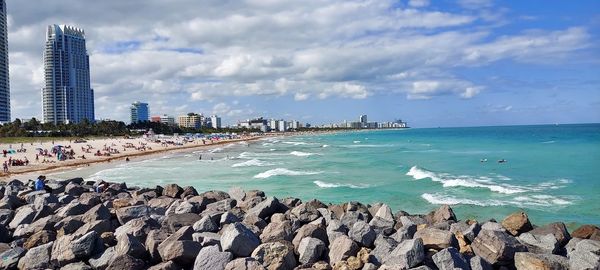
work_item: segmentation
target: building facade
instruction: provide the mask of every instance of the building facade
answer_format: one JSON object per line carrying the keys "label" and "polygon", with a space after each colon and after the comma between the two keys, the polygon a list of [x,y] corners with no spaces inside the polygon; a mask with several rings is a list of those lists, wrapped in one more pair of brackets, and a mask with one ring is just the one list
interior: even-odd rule
{"label": "building facade", "polygon": [[196,129],[201,128],[202,123],[202,119],[201,115],[195,114],[189,113],[191,114],[179,116],[177,121],[179,126],[179,127],[186,128],[194,128]]}
{"label": "building facade", "polygon": [[164,114],[160,116],[160,123],[169,125],[174,126],[175,124],[175,118],[166,114]]}
{"label": "building facade", "polygon": [[94,93],[91,87],[89,57],[86,47],[85,32],[81,29],[64,25],[49,25],[47,31],[44,58],[45,84],[42,90],[43,116],[43,121],[47,123],[78,123],[86,119],[93,123],[95,118],[94,109]]}
{"label": "building facade", "polygon": [[211,127],[214,129],[221,129],[222,125],[221,122],[221,118],[215,115],[213,115],[210,117],[211,121]]}
{"label": "building facade", "polygon": [[7,17],[6,3],[5,0],[0,0],[0,123],[11,122],[10,97],[9,70],[8,48]]}
{"label": "building facade", "polygon": [[130,108],[130,119],[132,124],[136,123],[149,121],[149,112],[148,103],[143,103],[138,101],[131,104],[133,105]]}

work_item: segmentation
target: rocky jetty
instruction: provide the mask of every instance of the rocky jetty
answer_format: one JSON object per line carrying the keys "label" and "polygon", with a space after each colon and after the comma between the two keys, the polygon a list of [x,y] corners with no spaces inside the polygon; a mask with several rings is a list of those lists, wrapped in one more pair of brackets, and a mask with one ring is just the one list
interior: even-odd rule
{"label": "rocky jetty", "polygon": [[280,199],[266,196],[263,191],[244,191],[236,187],[228,192],[214,191],[199,193],[192,187],[181,187],[175,184],[152,188],[129,187],[123,183],[110,183],[103,193],[94,192],[97,183],[78,178],[65,181],[49,181],[52,193],[32,190],[17,180],[0,184],[0,269],[208,269],[212,270],[227,269],[419,269],[600,269],[600,227],[585,225],[570,233],[561,222],[538,226],[532,225],[525,212],[514,213],[499,222],[493,221],[458,220],[450,207],[444,206],[426,215],[411,215],[402,211],[395,213],[385,204],[366,205],[356,202],[333,205],[314,200],[305,201],[295,198]]}

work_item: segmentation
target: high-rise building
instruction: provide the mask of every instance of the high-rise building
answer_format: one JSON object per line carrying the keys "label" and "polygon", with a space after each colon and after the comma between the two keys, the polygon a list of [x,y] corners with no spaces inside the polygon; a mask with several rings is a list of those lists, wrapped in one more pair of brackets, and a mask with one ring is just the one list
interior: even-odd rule
{"label": "high-rise building", "polygon": [[202,116],[194,113],[188,113],[190,114],[180,116],[178,117],[178,121],[179,127],[188,128],[200,128],[202,123]]}
{"label": "high-rise building", "polygon": [[164,114],[160,116],[160,123],[169,125],[174,126],[175,124],[175,118],[172,116],[166,115],[168,114]]}
{"label": "high-rise building", "polygon": [[132,124],[136,123],[149,121],[149,114],[148,103],[144,103],[137,101],[131,104],[133,105],[130,108],[130,112],[131,112],[130,116],[131,122]]}
{"label": "high-rise building", "polygon": [[45,85],[42,90],[43,110],[43,120],[47,123],[78,123],[85,119],[93,122],[95,118],[94,111],[94,95],[90,80],[90,73],[89,56],[86,49],[85,32],[81,29],[64,25],[51,25],[47,27],[46,44],[44,54]]}
{"label": "high-rise building", "polygon": [[211,121],[211,127],[214,129],[220,129],[222,127],[221,124],[221,118],[216,115],[213,115],[210,117]]}
{"label": "high-rise building", "polygon": [[0,123],[11,122],[10,99],[9,69],[8,49],[7,24],[7,17],[6,4],[5,0],[0,0]]}
{"label": "high-rise building", "polygon": [[367,119],[367,115],[361,115],[359,118],[359,122],[361,123],[361,127],[367,127],[368,123]]}

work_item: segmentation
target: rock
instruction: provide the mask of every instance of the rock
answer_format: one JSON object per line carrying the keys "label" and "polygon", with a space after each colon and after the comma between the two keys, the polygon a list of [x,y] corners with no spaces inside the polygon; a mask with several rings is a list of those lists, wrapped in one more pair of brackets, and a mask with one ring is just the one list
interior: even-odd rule
{"label": "rock", "polygon": [[192,240],[193,229],[189,226],[185,226],[167,238],[158,245],[158,251],[163,261],[171,260],[183,267],[191,266],[194,262],[198,253],[202,247],[201,243]]}
{"label": "rock", "polygon": [[560,247],[564,247],[568,243],[571,238],[571,236],[566,228],[565,224],[561,222],[554,222],[556,223],[551,223],[544,226],[538,227],[528,232],[535,236],[541,236],[549,234],[553,235],[557,241]]}
{"label": "rock", "polygon": [[168,227],[172,233],[173,232],[174,232],[185,226],[193,226],[193,224],[197,222],[201,218],[200,215],[193,213],[184,213],[180,214],[175,214],[168,216],[167,216],[162,225]]}
{"label": "rock", "polygon": [[587,239],[579,241],[576,245],[575,250],[569,253],[569,264],[571,269],[600,269],[600,241],[598,241]]}
{"label": "rock", "polygon": [[241,220],[230,211],[227,211],[221,215],[220,224],[222,226],[228,224],[234,223],[236,222],[240,222]]}
{"label": "rock", "polygon": [[485,260],[478,256],[475,256],[471,258],[469,263],[470,263],[471,270],[493,270],[493,269],[492,265],[485,261]]}
{"label": "rock", "polygon": [[146,240],[146,235],[152,230],[157,229],[161,227],[157,221],[152,218],[144,217],[135,219],[129,221],[115,230],[115,236],[118,237],[121,235],[128,234],[132,235],[142,242]]}
{"label": "rock", "polygon": [[378,265],[382,264],[385,257],[389,254],[397,247],[398,243],[398,242],[391,238],[383,235],[379,235],[375,242],[375,248],[372,250],[370,254],[373,255],[373,262],[378,264]]}
{"label": "rock", "polygon": [[72,196],[78,197],[85,192],[87,190],[80,185],[75,183],[70,182],[72,183],[67,184],[65,188],[65,193]]}
{"label": "rock", "polygon": [[81,218],[81,222],[87,223],[100,220],[110,220],[111,218],[111,214],[109,209],[105,206],[101,204],[98,204],[86,212],[85,212]]}
{"label": "rock", "polygon": [[296,235],[293,240],[292,242],[295,248],[295,250],[297,250],[300,243],[303,238],[307,237],[311,237],[319,239],[327,244],[328,240],[328,239],[326,230],[322,227],[317,225],[311,224],[307,224],[303,226],[296,232]]}
{"label": "rock", "polygon": [[378,234],[373,230],[369,224],[363,221],[357,221],[353,226],[348,233],[349,237],[356,242],[361,246],[366,247],[372,247],[375,240]]}
{"label": "rock", "polygon": [[298,248],[299,258],[299,262],[303,264],[310,264],[319,261],[325,252],[327,248],[326,244],[322,240],[315,238],[307,237],[302,239],[300,243]]}
{"label": "rock", "polygon": [[115,236],[113,232],[105,232],[100,235],[100,239],[99,239],[104,246],[107,247],[111,247],[116,245],[117,243],[116,237]]}
{"label": "rock", "polygon": [[118,236],[117,237],[117,244],[115,247],[115,254],[118,256],[127,254],[139,259],[143,259],[147,257],[146,249],[142,243],[135,237],[131,235],[127,234],[123,234]]}
{"label": "rock", "polygon": [[91,207],[88,205],[80,203],[78,200],[73,200],[59,209],[56,213],[56,215],[57,215],[64,218],[83,214],[88,211]]}
{"label": "rock", "polygon": [[328,242],[331,243],[338,237],[342,235],[347,235],[349,229],[338,220],[334,219],[329,222],[329,223],[326,230],[328,239]]}
{"label": "rock", "polygon": [[524,232],[529,231],[533,229],[531,224],[526,213],[522,212],[517,212],[508,216],[502,221],[502,225],[511,235],[516,236]]}
{"label": "rock", "polygon": [[457,222],[450,225],[450,231],[456,235],[459,233],[470,243],[472,242],[480,231],[481,230],[481,226],[477,223],[470,224],[470,225],[465,222]]}
{"label": "rock", "polygon": [[29,249],[25,255],[19,260],[18,267],[20,269],[41,269],[50,267],[50,261],[53,242],[48,242],[50,243],[45,244]]}
{"label": "rock", "polygon": [[46,244],[56,240],[56,232],[47,230],[43,230],[35,233],[31,236],[24,242],[23,247],[29,250],[40,245]]}
{"label": "rock", "polygon": [[193,224],[193,227],[194,231],[199,232],[216,232],[219,230],[219,226],[213,222],[210,216],[205,216]]}
{"label": "rock", "polygon": [[107,270],[120,270],[124,269],[133,270],[141,270],[146,269],[144,261],[141,260],[136,258],[129,255],[122,255],[120,256],[115,256],[106,269]]}
{"label": "rock", "polygon": [[469,269],[470,266],[466,259],[461,255],[457,249],[453,247],[449,247],[438,252],[432,256],[433,261],[439,270]]}
{"label": "rock", "polygon": [[183,193],[183,189],[179,186],[176,184],[169,184],[165,186],[163,191],[163,195],[173,198],[180,198],[182,193]]}
{"label": "rock", "polygon": [[95,269],[106,269],[115,256],[115,248],[113,247],[108,247],[104,252],[97,254],[93,256],[89,260],[89,264]]}
{"label": "rock", "polygon": [[545,254],[556,254],[558,250],[558,243],[556,239],[553,234],[540,235],[536,235],[529,233],[523,233],[517,238],[520,242],[527,246],[528,251],[532,253]]}
{"label": "rock", "polygon": [[381,234],[390,235],[393,231],[393,227],[394,229],[395,222],[392,218],[392,220],[387,220],[376,216],[368,223],[371,227],[376,233]]}
{"label": "rock", "polygon": [[183,188],[183,191],[180,196],[182,198],[184,198],[192,196],[197,196],[198,194],[197,190],[193,187],[191,186],[187,186]]}
{"label": "rock", "polygon": [[262,243],[272,242],[280,240],[292,241],[293,237],[292,227],[290,221],[285,220],[281,222],[271,222],[264,228],[260,237]]}
{"label": "rock", "polygon": [[546,254],[538,254],[527,252],[516,252],[514,258],[516,270],[556,270],[569,269],[568,258],[556,255]]}
{"label": "rock", "polygon": [[112,230],[112,226],[110,221],[108,220],[98,220],[96,221],[92,221],[91,223],[87,223],[85,224],[74,232],[74,234],[82,235],[92,231],[98,232],[96,233],[101,234],[105,232],[111,232]]}
{"label": "rock", "polygon": [[168,238],[168,235],[166,231],[157,229],[155,230],[151,230],[147,235],[145,242],[145,246],[148,253],[152,262],[158,262],[162,261],[158,249],[159,244],[161,243]]}
{"label": "rock", "polygon": [[297,218],[301,223],[308,223],[315,220],[320,217],[320,212],[316,209],[327,207],[323,203],[317,200],[311,200],[293,208],[290,213]]}
{"label": "rock", "polygon": [[221,244],[224,251],[228,251],[232,253],[237,257],[246,256],[250,255],[256,247],[260,244],[260,240],[254,233],[241,223],[237,223],[231,224],[225,228],[221,237]]}
{"label": "rock", "polygon": [[404,241],[397,246],[390,254],[383,259],[383,263],[388,266],[392,266],[399,267],[399,269],[406,269],[414,267],[419,264],[425,259],[425,255],[423,243],[422,239],[418,238],[413,239]]}
{"label": "rock", "polygon": [[59,269],[61,270],[91,270],[92,268],[88,265],[83,262],[79,262],[75,263],[71,263]]}
{"label": "rock", "polygon": [[415,233],[414,238],[421,238],[426,249],[431,249],[440,250],[445,249],[451,247],[455,247],[459,245],[454,235],[449,231],[442,230],[434,228],[426,228],[421,230],[420,230]]}
{"label": "rock", "polygon": [[163,215],[165,215],[167,209],[177,200],[169,197],[160,197],[158,198],[154,198],[150,200],[149,200],[147,204],[152,214]]}
{"label": "rock", "polygon": [[265,269],[259,262],[254,259],[250,257],[250,258],[246,257],[248,258],[239,258],[229,262],[225,267],[225,270],[265,270]]}
{"label": "rock", "polygon": [[18,265],[19,259],[25,255],[27,251],[24,249],[20,247],[15,247],[13,248],[5,251],[1,253],[0,254],[0,269],[16,269],[17,265]]}
{"label": "rock", "polygon": [[79,260],[85,260],[91,256],[96,246],[96,242],[98,237],[96,232],[92,231],[87,234],[80,237],[77,235],[67,235],[59,237],[54,243],[52,251],[52,261],[60,267]]}
{"label": "rock", "polygon": [[277,213],[282,213],[286,211],[287,207],[284,205],[280,203],[278,199],[274,197],[270,197],[251,208],[248,212],[248,214],[254,214],[263,219],[264,219],[271,216],[272,214]]}
{"label": "rock", "polygon": [[232,260],[233,254],[229,252],[224,252],[220,251],[218,246],[209,246],[201,249],[196,258],[194,264],[194,270],[223,270],[228,263]]}
{"label": "rock", "polygon": [[[242,223],[243,223],[250,226],[255,227],[261,230],[263,230],[268,224],[261,218],[255,215],[245,215],[242,213],[238,214],[235,214],[239,216],[243,216],[243,218]],[[236,208],[233,210],[240,210],[242,209]],[[273,222],[273,220],[270,221]]]}
{"label": "rock", "polygon": [[[583,225],[571,233],[572,238],[590,239],[591,236],[600,231],[600,227],[593,225]],[[600,239],[596,239],[596,240],[600,240]]]}
{"label": "rock", "polygon": [[231,187],[228,192],[229,196],[239,202],[243,201],[246,197],[246,192],[242,189],[239,187]]}
{"label": "rock", "polygon": [[9,224],[9,228],[14,230],[15,229],[20,225],[24,224],[28,224],[32,222],[36,213],[32,206],[28,205],[26,205],[17,209],[14,216]]}
{"label": "rock", "polygon": [[353,225],[360,220],[365,221],[368,219],[361,213],[355,211],[351,211],[343,214],[340,219],[341,223],[347,227],[348,228],[352,228]]}
{"label": "rock", "polygon": [[183,268],[182,268],[172,261],[166,261],[148,268],[148,270],[183,270]]}
{"label": "rock", "polygon": [[426,219],[429,219],[430,223],[433,224],[441,222],[450,221],[455,221],[457,220],[455,215],[452,209],[451,209],[449,205],[442,205],[442,206],[433,212],[428,215]]}
{"label": "rock", "polygon": [[358,245],[350,238],[344,235],[341,235],[332,242],[330,246],[329,255],[330,263],[333,265],[338,262],[347,259],[348,257],[356,255],[359,249]]}
{"label": "rock", "polygon": [[0,225],[4,226],[8,226],[8,225],[13,218],[15,213],[13,210],[9,209],[0,209]]}
{"label": "rock", "polygon": [[515,238],[504,232],[487,230],[482,230],[471,245],[474,253],[493,265],[507,265],[513,262],[515,252],[521,252],[528,251],[526,247],[520,243]]}
{"label": "rock", "polygon": [[494,222],[489,221],[484,223],[483,223],[481,227],[481,230],[487,230],[504,232],[508,231],[500,224],[495,222]]}
{"label": "rock", "polygon": [[148,207],[145,205],[134,205],[136,206],[132,206],[120,208],[115,211],[118,220],[121,225],[125,224],[129,221],[135,219],[145,217],[149,217],[150,213]]}
{"label": "rock", "polygon": [[252,252],[251,258],[253,258],[263,265],[266,269],[293,269],[296,265],[296,260],[294,254],[294,249],[291,243],[283,241],[278,242],[265,243],[260,245]]}
{"label": "rock", "polygon": [[185,201],[184,201],[180,203],[179,204],[175,209],[174,212],[175,214],[190,213],[200,213],[200,210],[197,204],[195,204]]}

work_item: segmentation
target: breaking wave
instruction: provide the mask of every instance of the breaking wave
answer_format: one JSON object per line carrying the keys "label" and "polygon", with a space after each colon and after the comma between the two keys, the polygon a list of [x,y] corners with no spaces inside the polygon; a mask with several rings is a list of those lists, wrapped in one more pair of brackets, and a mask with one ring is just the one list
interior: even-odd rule
{"label": "breaking wave", "polygon": [[319,154],[313,153],[304,152],[298,151],[294,151],[290,152],[290,154],[296,156],[301,157],[305,157],[310,156],[317,155]]}
{"label": "breaking wave", "polygon": [[256,159],[252,159],[239,163],[234,164],[230,167],[255,167],[253,166],[258,167],[271,166],[275,164],[267,162],[266,162]]}
{"label": "breaking wave", "polygon": [[297,171],[291,170],[284,168],[275,168],[277,169],[272,169],[258,174],[254,176],[254,178],[263,179],[269,178],[275,176],[296,176],[313,175],[320,174],[323,172],[317,171]]}
{"label": "breaking wave", "polygon": [[333,188],[344,187],[356,189],[362,189],[367,188],[370,186],[366,184],[360,184],[356,185],[352,184],[334,183],[329,183],[316,180],[318,181],[313,181],[313,183],[322,188]]}

